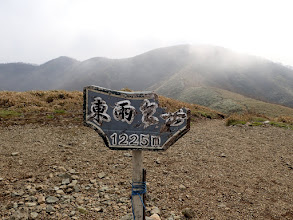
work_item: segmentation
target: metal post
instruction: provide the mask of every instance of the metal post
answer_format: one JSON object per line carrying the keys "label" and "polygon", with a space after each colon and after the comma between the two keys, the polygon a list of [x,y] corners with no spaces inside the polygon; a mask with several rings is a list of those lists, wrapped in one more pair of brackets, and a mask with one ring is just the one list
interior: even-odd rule
{"label": "metal post", "polygon": [[[146,182],[146,169],[143,169],[143,182]],[[146,218],[145,208],[144,210],[143,208],[143,220],[147,219]],[[145,202],[146,194],[144,194],[143,197],[143,203],[146,204]]]}
{"label": "metal post", "polygon": [[[142,151],[140,150],[134,150],[132,151],[133,157],[133,166],[132,181],[135,182],[143,182],[143,162]],[[139,195],[136,195],[132,197],[133,203],[133,207],[135,218],[135,220],[143,220],[143,212],[144,208],[140,198]]]}

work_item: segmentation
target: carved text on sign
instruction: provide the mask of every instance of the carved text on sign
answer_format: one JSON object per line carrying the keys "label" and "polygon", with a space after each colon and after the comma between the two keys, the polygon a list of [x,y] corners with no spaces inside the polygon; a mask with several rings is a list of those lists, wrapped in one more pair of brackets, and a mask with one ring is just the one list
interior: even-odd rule
{"label": "carved text on sign", "polygon": [[145,128],[151,125],[157,124],[159,123],[159,119],[156,117],[152,115],[155,114],[156,110],[158,107],[157,103],[153,102],[151,103],[148,99],[144,99],[140,107],[140,111],[141,111],[143,115],[142,117],[142,121],[144,124],[144,128]]}
{"label": "carved text on sign", "polygon": [[[130,124],[133,122],[134,118],[137,113],[135,108],[131,104],[130,100],[123,100],[116,103],[116,105],[113,110],[113,116],[116,121],[126,122]],[[99,97],[95,97],[91,107],[91,113],[87,119],[94,118],[94,120],[97,124],[101,125],[103,121],[107,122],[111,122],[111,117],[106,113],[108,109],[108,105],[103,99]],[[155,114],[158,105],[154,102],[151,103],[148,99],[144,99],[140,107],[140,111],[142,112],[142,123],[144,123],[144,129],[151,125],[159,124],[159,119],[152,114]],[[161,114],[160,117],[166,121],[166,125],[173,126],[178,126],[184,123],[184,121],[187,117],[187,114],[181,109],[174,113],[169,113]]]}
{"label": "carved text on sign", "polygon": [[99,97],[95,97],[94,100],[95,101],[90,104],[92,104],[91,109],[91,113],[88,117],[87,119],[93,118],[93,119],[98,125],[102,125],[102,123],[103,121],[108,122],[112,121],[111,120],[110,116],[106,113],[108,108],[108,106],[104,100]]}
{"label": "carved text on sign", "polygon": [[117,104],[113,110],[113,115],[115,119],[115,120],[119,121],[126,122],[129,124],[131,124],[133,121],[136,114],[136,111],[134,107],[132,105],[131,107],[131,102],[128,100],[122,100],[124,101],[120,101],[114,104]]}
{"label": "carved text on sign", "polygon": [[161,138],[158,136],[151,135],[147,134],[139,134],[141,135],[135,134],[128,135],[125,133],[123,133],[119,135],[116,133],[114,133],[110,136],[111,140],[111,144],[114,146],[118,145],[131,146],[141,146],[145,147],[148,146],[155,147],[159,147],[161,142]]}

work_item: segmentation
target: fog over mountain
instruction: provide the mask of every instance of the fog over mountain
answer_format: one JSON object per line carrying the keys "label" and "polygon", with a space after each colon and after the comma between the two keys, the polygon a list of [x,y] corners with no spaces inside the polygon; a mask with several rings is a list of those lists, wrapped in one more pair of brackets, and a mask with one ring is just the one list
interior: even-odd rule
{"label": "fog over mountain", "polygon": [[0,64],[0,90],[7,90],[23,91],[28,90],[51,90],[55,89],[80,90],[85,86],[90,85],[96,85],[112,89],[120,89],[126,87],[135,90],[154,90],[161,94],[174,98],[181,99],[192,102],[201,102],[197,94],[207,94],[210,92],[217,93],[215,89],[225,90],[253,98],[268,102],[278,103],[293,108],[293,69],[258,57],[240,54],[224,48],[220,47],[204,45],[181,45],[176,46],[156,49],[134,57],[122,59],[111,59],[100,57],[92,58],[81,62],[71,58],[65,57],[60,57],[40,65],[35,65],[19,63]]}

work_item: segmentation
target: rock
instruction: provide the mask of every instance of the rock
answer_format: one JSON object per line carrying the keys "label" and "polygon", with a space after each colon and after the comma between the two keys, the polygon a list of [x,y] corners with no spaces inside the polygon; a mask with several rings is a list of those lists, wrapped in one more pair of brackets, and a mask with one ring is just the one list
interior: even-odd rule
{"label": "rock", "polygon": [[67,171],[66,168],[62,167],[64,166],[59,166],[61,167],[58,167],[58,170],[61,172],[66,172]]}
{"label": "rock", "polygon": [[36,212],[31,212],[30,215],[31,219],[36,219],[38,217],[38,213]]}
{"label": "rock", "polygon": [[32,188],[32,186],[31,185],[27,185],[26,188],[28,190]]}
{"label": "rock", "polygon": [[132,213],[130,213],[126,215],[121,218],[120,220],[133,220],[133,216]]}
{"label": "rock", "polygon": [[221,157],[226,157],[226,154],[225,153],[221,153],[220,156]]}
{"label": "rock", "polygon": [[34,188],[37,190],[43,190],[44,188],[44,186],[42,185],[38,185]]}
{"label": "rock", "polygon": [[189,219],[191,219],[195,217],[195,215],[194,211],[190,208],[185,208],[182,212],[182,213],[184,216],[185,217]]}
{"label": "rock", "polygon": [[76,185],[78,181],[76,180],[72,180],[72,181],[69,185],[68,183],[68,187],[74,187]]}
{"label": "rock", "polygon": [[64,173],[59,175],[62,179],[69,179],[71,181],[72,180],[72,176],[71,175],[67,173]]}
{"label": "rock", "polygon": [[48,196],[46,199],[46,203],[52,204],[50,203],[57,203],[55,202],[59,201],[59,199],[53,196]]}
{"label": "rock", "polygon": [[149,217],[153,220],[161,220],[160,216],[158,214],[154,214]]}
{"label": "rock", "polygon": [[0,181],[4,180],[2,179],[4,178],[0,178]]}
{"label": "rock", "polygon": [[125,197],[121,197],[119,200],[120,203],[128,203],[129,202],[129,198]]}
{"label": "rock", "polygon": [[77,209],[79,212],[85,214],[87,212],[86,208],[82,207],[83,206],[78,206]]}
{"label": "rock", "polygon": [[98,172],[98,177],[101,179],[105,177],[107,175],[103,172],[99,173]]}
{"label": "rock", "polygon": [[13,203],[13,208],[16,209],[18,208],[18,204],[16,203],[17,202]]}
{"label": "rock", "polygon": [[68,193],[72,193],[73,191],[73,189],[71,188],[67,188],[66,191]]}
{"label": "rock", "polygon": [[51,205],[47,205],[46,210],[47,213],[55,212],[55,208]]}
{"label": "rock", "polygon": [[264,121],[263,124],[269,124],[271,122],[267,120],[268,121]]}
{"label": "rock", "polygon": [[90,179],[90,183],[92,184],[96,183],[96,179]]}
{"label": "rock", "polygon": [[103,208],[99,206],[99,207],[94,208],[93,210],[97,212],[103,212]]}
{"label": "rock", "polygon": [[104,192],[109,190],[109,187],[105,186],[101,187],[100,186],[99,192]]}
{"label": "rock", "polygon": [[22,219],[20,220],[24,219],[28,219],[29,216],[28,215],[26,212],[21,212],[20,210],[16,210],[18,211],[15,211],[12,215],[10,219],[14,219],[18,220]]}
{"label": "rock", "polygon": [[80,189],[78,185],[75,185],[73,188],[74,192],[77,192],[75,193],[80,192]]}
{"label": "rock", "polygon": [[84,203],[84,199],[82,197],[78,197],[76,200],[76,202],[80,205]]}
{"label": "rock", "polygon": [[161,164],[161,162],[159,158],[157,158],[155,162],[158,164]]}
{"label": "rock", "polygon": [[70,174],[74,174],[77,173],[74,169],[70,169],[69,172]]}
{"label": "rock", "polygon": [[223,203],[221,203],[217,206],[220,208],[227,208],[227,206]]}
{"label": "rock", "polygon": [[62,185],[66,185],[70,183],[70,179],[68,178],[62,180]]}
{"label": "rock", "polygon": [[57,190],[56,193],[59,194],[65,194],[63,190]]}
{"label": "rock", "polygon": [[71,217],[75,215],[77,213],[75,211],[71,211],[69,215]]}
{"label": "rock", "polygon": [[17,156],[21,153],[17,152],[13,152],[12,151],[11,156]]}
{"label": "rock", "polygon": [[75,175],[70,176],[73,178],[71,179],[78,180],[79,178],[79,176]]}
{"label": "rock", "polygon": [[179,187],[180,190],[185,190],[187,188],[182,184],[180,184]]}
{"label": "rock", "polygon": [[129,153],[124,153],[124,156],[127,157],[131,157],[133,156]]}
{"label": "rock", "polygon": [[29,194],[33,195],[38,191],[34,188],[30,189],[28,191]]}
{"label": "rock", "polygon": [[24,195],[24,191],[20,190],[19,192],[12,192],[11,195],[12,197],[23,196]]}
{"label": "rock", "polygon": [[8,210],[12,208],[13,208],[13,204],[14,203],[10,202],[6,205],[6,209]]}
{"label": "rock", "polygon": [[29,207],[33,207],[37,205],[37,203],[35,202],[28,202],[24,204]]}
{"label": "rock", "polygon": [[159,214],[160,215],[161,214],[161,210],[157,207],[153,207],[150,212],[152,216],[154,214]]}

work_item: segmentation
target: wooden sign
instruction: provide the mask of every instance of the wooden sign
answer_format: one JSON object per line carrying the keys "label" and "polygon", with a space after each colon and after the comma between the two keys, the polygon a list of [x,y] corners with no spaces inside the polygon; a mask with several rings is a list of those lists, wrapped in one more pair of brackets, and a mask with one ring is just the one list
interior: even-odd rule
{"label": "wooden sign", "polygon": [[190,111],[184,108],[172,113],[166,113],[164,109],[159,106],[157,95],[152,92],[127,92],[117,91],[95,86],[88,86],[84,88],[84,121],[85,125],[91,127],[97,131],[103,139],[107,147],[116,150],[165,150],[174,143],[190,129]]}

